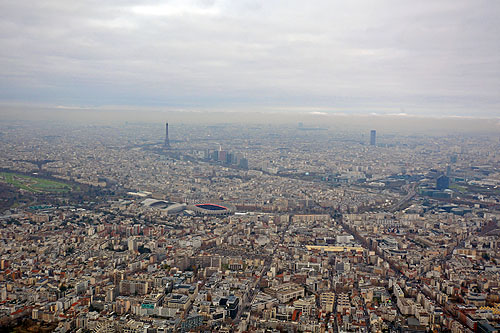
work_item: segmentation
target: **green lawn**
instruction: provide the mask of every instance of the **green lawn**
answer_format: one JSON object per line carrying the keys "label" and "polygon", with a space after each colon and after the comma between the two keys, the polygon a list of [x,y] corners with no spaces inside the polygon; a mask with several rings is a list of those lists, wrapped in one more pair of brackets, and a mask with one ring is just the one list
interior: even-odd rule
{"label": "green lawn", "polygon": [[32,192],[68,192],[73,190],[72,186],[61,182],[55,181],[29,176],[14,173],[6,172],[0,172],[0,182],[8,183],[20,189]]}
{"label": "green lawn", "polygon": [[467,191],[467,187],[456,184],[451,184],[450,187],[450,189],[455,190],[459,192],[462,192],[463,193]]}

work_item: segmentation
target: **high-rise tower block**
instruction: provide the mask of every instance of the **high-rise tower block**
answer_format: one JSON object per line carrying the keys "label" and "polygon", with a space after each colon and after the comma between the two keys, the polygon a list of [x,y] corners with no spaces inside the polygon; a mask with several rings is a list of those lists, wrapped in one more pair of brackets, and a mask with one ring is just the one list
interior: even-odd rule
{"label": "high-rise tower block", "polygon": [[370,135],[370,145],[375,146],[376,144],[376,130],[371,130]]}
{"label": "high-rise tower block", "polygon": [[168,121],[166,124],[166,129],[165,138],[164,147],[166,148],[170,148],[169,138],[169,134]]}

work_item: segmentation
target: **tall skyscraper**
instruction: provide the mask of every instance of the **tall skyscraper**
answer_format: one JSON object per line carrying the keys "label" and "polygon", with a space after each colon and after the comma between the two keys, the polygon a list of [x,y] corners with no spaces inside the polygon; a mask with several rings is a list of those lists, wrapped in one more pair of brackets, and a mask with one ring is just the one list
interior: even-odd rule
{"label": "tall skyscraper", "polygon": [[218,161],[225,163],[226,163],[227,157],[227,152],[223,150],[219,150],[218,153]]}
{"label": "tall skyscraper", "polygon": [[438,177],[436,181],[436,188],[439,190],[443,190],[448,189],[450,184],[450,178],[444,175],[442,175]]}
{"label": "tall skyscraper", "polygon": [[166,148],[170,148],[169,138],[168,123],[167,121],[166,126],[166,131],[165,138],[164,147]]}
{"label": "tall skyscraper", "polygon": [[248,160],[245,158],[241,158],[240,160],[239,167],[240,167],[244,169],[248,169]]}
{"label": "tall skyscraper", "polygon": [[371,130],[370,135],[370,145],[375,146],[376,144],[376,130]]}

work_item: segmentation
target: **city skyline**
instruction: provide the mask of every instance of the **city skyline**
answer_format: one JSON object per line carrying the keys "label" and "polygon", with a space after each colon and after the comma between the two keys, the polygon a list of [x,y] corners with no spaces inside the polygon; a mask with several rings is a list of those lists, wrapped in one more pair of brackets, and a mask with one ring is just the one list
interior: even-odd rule
{"label": "city skyline", "polygon": [[110,333],[241,332],[382,333],[386,332],[495,333],[500,332],[500,20],[500,2],[492,0],[411,0],[291,1],[240,0],[36,1],[0,1],[0,332]]}
{"label": "city skyline", "polygon": [[[470,135],[459,132],[427,134],[389,134],[372,122],[367,130],[357,127],[340,130],[308,122],[256,125],[231,122],[215,124],[177,123],[168,117],[170,149],[165,149],[167,118],[157,123],[122,121],[113,125],[19,121],[0,121],[0,307],[0,329],[65,332],[186,332],[190,330],[216,332],[388,332],[496,332],[500,327],[500,251],[500,148],[499,134]],[[377,132],[372,146],[371,129]]]}

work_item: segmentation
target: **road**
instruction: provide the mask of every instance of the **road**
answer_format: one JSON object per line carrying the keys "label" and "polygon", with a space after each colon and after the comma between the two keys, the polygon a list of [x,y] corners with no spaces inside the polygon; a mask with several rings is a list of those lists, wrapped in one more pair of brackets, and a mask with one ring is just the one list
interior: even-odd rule
{"label": "road", "polygon": [[405,196],[389,209],[390,212],[394,212],[399,210],[404,206],[417,194],[416,190],[418,183],[413,183],[409,185],[408,192]]}
{"label": "road", "polygon": [[264,265],[260,271],[259,277],[256,279],[244,300],[243,299],[239,310],[234,322],[238,326],[240,321],[241,315],[244,311],[248,311],[257,293],[260,288],[259,286],[262,278],[270,269],[272,263],[272,259],[276,253],[279,246],[283,243],[285,234],[289,228],[291,222],[289,221],[285,229],[282,231],[279,242],[276,243],[273,249],[273,255],[271,255],[269,259],[266,259]]}
{"label": "road", "polygon": [[[411,282],[409,278],[402,273],[392,260],[387,260],[381,256],[389,265],[392,270],[396,272],[397,277],[403,279],[407,282]],[[348,233],[350,233],[355,239],[357,241],[367,246],[366,242],[357,234],[351,231],[351,230],[340,218],[340,223]],[[447,255],[441,260],[447,260],[451,259],[452,254],[455,247]],[[459,318],[453,314],[446,311],[453,319],[460,323]],[[425,294],[420,284],[421,283],[417,283],[417,287],[419,291]],[[370,250],[374,251],[379,255],[380,255],[374,248],[368,247]],[[446,310],[444,306],[443,305],[443,310]],[[435,301],[433,298],[432,300],[434,303]],[[458,242],[457,244],[456,246],[458,246]]]}

